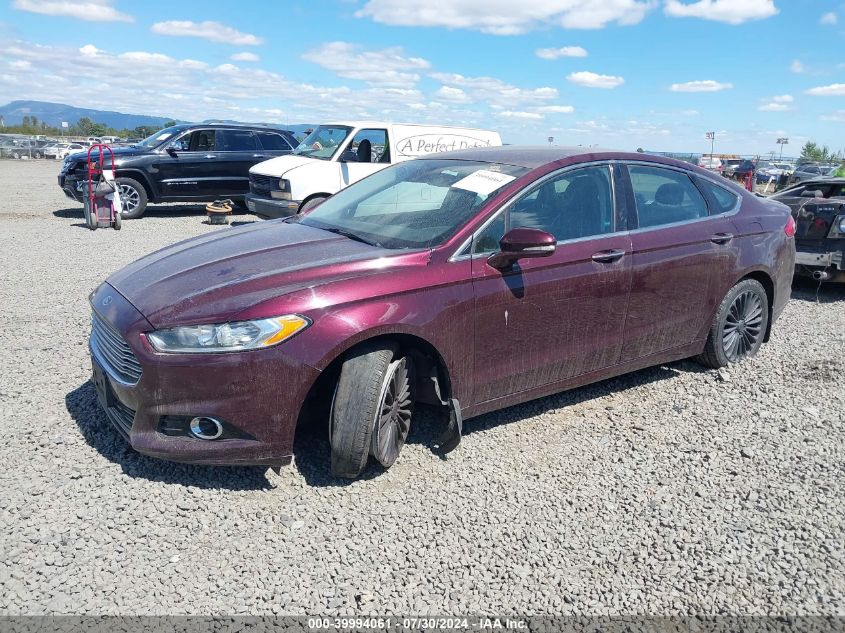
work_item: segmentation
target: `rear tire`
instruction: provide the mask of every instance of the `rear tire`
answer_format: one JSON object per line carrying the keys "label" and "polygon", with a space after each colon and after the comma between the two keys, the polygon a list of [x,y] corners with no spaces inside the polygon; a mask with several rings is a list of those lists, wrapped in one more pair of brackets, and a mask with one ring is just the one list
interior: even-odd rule
{"label": "rear tire", "polygon": [[333,399],[330,415],[331,470],[333,475],[355,479],[363,470],[371,453],[387,469],[394,463],[407,437],[413,412],[413,363],[410,357],[399,356],[397,346],[390,342],[366,343],[351,351],[343,363]]}
{"label": "rear tire", "polygon": [[119,188],[122,206],[122,210],[121,214],[123,219],[139,219],[144,213],[148,202],[148,198],[145,188],[137,181],[130,178],[121,177],[114,180]]}
{"label": "rear tire", "polygon": [[720,304],[708,335],[704,350],[696,359],[700,363],[711,368],[718,369],[752,356],[756,354],[762,345],[768,325],[769,317],[768,297],[762,285],[756,280],[746,279],[733,286]]}

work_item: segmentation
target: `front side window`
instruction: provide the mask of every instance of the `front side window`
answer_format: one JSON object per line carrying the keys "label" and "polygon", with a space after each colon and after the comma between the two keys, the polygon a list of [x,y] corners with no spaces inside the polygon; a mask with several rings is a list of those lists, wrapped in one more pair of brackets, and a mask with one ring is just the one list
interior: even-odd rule
{"label": "front side window", "polygon": [[363,129],[356,133],[349,146],[346,151],[351,151],[357,155],[357,162],[370,163],[389,162],[389,150],[387,140],[387,132],[383,129]]}
{"label": "front side window", "polygon": [[296,148],[293,153],[299,155],[322,160],[330,160],[341,146],[353,129],[347,126],[319,126],[310,133]]}
{"label": "front side window", "polygon": [[190,151],[205,152],[214,151],[216,147],[214,130],[196,130],[172,141],[167,145],[168,149],[185,152]]}
{"label": "front side window", "polygon": [[216,142],[218,151],[253,151],[257,149],[256,140],[254,134],[248,130],[223,129],[217,131],[217,138]]}
{"label": "front side window", "polygon": [[687,175],[681,172],[658,167],[631,165],[629,171],[635,197],[640,228],[645,228],[698,219],[709,216],[707,204],[701,194]]}
{"label": "front side window", "polygon": [[391,249],[408,249],[432,247],[442,243],[475,217],[481,206],[501,189],[529,170],[511,165],[452,159],[418,159],[389,167],[337,193],[306,214],[290,220]]}

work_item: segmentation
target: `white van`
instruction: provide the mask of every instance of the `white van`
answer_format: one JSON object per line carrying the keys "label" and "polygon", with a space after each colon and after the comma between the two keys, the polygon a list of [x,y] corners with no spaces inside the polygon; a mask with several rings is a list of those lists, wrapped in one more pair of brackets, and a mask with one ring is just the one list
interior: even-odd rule
{"label": "white van", "polygon": [[260,216],[271,218],[289,216],[311,208],[338,191],[359,180],[393,164],[433,153],[478,147],[501,146],[501,139],[497,132],[478,129],[369,121],[359,121],[322,125],[313,130],[291,154],[271,159],[254,165],[250,170],[250,191],[245,198],[248,209]]}

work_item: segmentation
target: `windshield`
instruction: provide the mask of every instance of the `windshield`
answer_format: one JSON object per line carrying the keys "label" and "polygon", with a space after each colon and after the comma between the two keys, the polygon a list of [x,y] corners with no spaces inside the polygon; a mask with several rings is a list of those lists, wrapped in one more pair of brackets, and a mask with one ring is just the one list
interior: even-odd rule
{"label": "windshield", "polygon": [[176,127],[169,127],[161,130],[141,141],[135,144],[137,147],[152,148],[156,147],[180,132],[181,132],[182,128]]}
{"label": "windshield", "polygon": [[436,246],[450,237],[474,216],[484,202],[513,180],[529,170],[522,167],[463,160],[435,159],[421,159],[398,164],[383,170],[339,192],[305,215],[295,220],[302,224],[345,235],[353,239],[392,249],[412,249]]}
{"label": "windshield", "polygon": [[352,128],[347,126],[319,126],[300,143],[292,154],[300,155],[323,160],[330,160],[340,146],[352,130]]}

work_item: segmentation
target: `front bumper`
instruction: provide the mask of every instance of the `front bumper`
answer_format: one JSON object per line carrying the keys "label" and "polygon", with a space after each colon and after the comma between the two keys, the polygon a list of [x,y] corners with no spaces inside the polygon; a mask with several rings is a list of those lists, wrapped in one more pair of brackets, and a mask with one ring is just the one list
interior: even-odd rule
{"label": "front bumper", "polygon": [[248,192],[245,196],[245,202],[249,211],[264,218],[281,218],[295,215],[298,211],[301,201],[291,200],[277,200],[259,196]]}
{"label": "front bumper", "polygon": [[79,181],[75,179],[69,174],[60,174],[58,176],[58,184],[68,198],[75,200],[77,202],[83,202],[83,196],[81,191],[77,189],[78,183]]}
{"label": "front bumper", "polygon": [[[93,380],[108,418],[135,450],[146,455],[172,461],[200,464],[281,466],[291,462],[294,433],[300,410],[311,387],[319,375],[319,371],[286,355],[280,347],[257,351],[205,355],[161,354],[154,351],[144,335],[153,327],[130,303],[108,284],[102,284],[91,298],[92,307],[124,339],[143,370],[136,384],[128,384],[113,371],[95,345],[89,345],[94,366]],[[234,435],[208,441],[187,434],[179,436],[164,434],[161,427],[166,417],[214,417],[239,432]]]}

